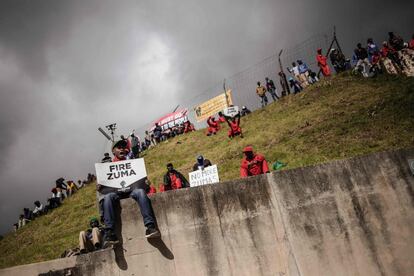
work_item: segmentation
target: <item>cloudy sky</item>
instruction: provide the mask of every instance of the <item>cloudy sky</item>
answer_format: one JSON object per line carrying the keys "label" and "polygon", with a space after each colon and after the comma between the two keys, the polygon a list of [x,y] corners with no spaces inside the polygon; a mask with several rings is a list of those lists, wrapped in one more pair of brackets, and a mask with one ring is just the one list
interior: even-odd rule
{"label": "cloudy sky", "polygon": [[0,0],[0,148],[2,155],[0,162],[0,215],[2,219],[0,234],[9,230],[24,206],[31,207],[35,199],[45,200],[57,177],[78,180],[94,170],[93,164],[101,158],[108,144],[96,128],[117,122],[121,134],[140,127],[171,110],[184,99],[199,93],[223,79],[275,53],[276,49],[294,45],[315,33],[336,24],[345,49],[349,52],[358,39],[365,42],[368,35],[383,41],[387,31],[394,30],[408,39],[414,32],[414,1],[402,0],[387,1],[268,0],[251,0],[169,1],[165,0],[137,1],[123,1]]}

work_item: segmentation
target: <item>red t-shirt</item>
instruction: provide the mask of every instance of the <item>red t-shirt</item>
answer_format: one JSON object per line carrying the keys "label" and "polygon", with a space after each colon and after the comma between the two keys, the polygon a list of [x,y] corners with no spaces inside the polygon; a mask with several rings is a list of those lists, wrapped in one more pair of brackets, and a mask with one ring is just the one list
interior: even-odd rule
{"label": "red t-shirt", "polygon": [[252,160],[248,160],[245,158],[243,158],[240,170],[240,174],[242,178],[261,174],[269,172],[269,170],[268,165],[263,155],[257,154],[256,154]]}
{"label": "red t-shirt", "polygon": [[182,187],[182,183],[181,179],[177,177],[174,173],[170,173],[169,175],[171,180],[171,187],[173,190],[178,189],[180,189]]}

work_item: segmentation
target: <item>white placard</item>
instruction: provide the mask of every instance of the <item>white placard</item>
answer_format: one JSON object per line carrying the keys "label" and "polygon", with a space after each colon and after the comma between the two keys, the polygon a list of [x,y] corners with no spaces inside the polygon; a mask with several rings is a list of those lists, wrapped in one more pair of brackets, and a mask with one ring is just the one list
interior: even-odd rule
{"label": "white placard", "polygon": [[194,187],[202,185],[209,184],[218,183],[219,181],[219,177],[218,172],[217,165],[213,165],[208,167],[207,167],[202,170],[199,170],[192,172],[189,173],[190,187]]}
{"label": "white placard", "polygon": [[239,112],[239,107],[237,106],[231,106],[233,107],[228,107],[223,110],[224,111],[224,115],[228,117],[232,117],[236,116]]}
{"label": "white placard", "polygon": [[119,188],[123,188],[127,187],[143,178],[147,176],[144,160],[142,157],[138,159],[134,159],[115,162],[107,163],[96,163],[95,166],[97,178],[97,183],[108,187]]}

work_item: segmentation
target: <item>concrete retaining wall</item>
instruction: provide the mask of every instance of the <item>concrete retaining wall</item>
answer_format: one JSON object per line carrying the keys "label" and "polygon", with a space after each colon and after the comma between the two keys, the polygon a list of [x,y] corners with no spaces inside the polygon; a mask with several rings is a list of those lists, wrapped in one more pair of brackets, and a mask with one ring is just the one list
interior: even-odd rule
{"label": "concrete retaining wall", "polygon": [[362,157],[315,166],[273,173],[257,177],[154,195],[152,201],[163,239],[149,243],[144,237],[144,229],[138,208],[132,200],[122,200],[121,220],[122,245],[114,250],[107,250],[75,258],[70,258],[0,270],[0,275],[199,275],[379,275],[412,275],[414,267],[414,177],[410,171],[407,159],[414,157],[414,149],[374,154]]}

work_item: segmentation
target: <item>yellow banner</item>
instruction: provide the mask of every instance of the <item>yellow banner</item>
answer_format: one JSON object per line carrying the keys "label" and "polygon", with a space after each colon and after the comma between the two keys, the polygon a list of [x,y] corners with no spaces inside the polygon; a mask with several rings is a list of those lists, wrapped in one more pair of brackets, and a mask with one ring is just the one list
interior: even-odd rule
{"label": "yellow banner", "polygon": [[[205,120],[210,116],[212,116],[221,111],[227,107],[232,104],[231,90],[227,90],[226,95],[223,93],[195,107],[194,106],[195,117],[198,122],[204,121]],[[227,99],[226,101],[226,97],[227,95]]]}

